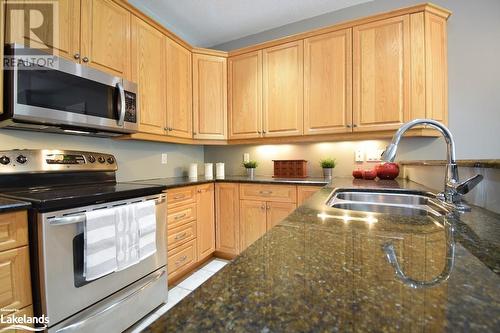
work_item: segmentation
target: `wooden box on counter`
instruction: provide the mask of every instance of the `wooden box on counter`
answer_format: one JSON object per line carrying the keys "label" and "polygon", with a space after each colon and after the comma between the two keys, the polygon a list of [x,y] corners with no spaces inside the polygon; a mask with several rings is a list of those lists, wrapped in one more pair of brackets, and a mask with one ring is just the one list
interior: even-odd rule
{"label": "wooden box on counter", "polygon": [[274,166],[274,173],[273,178],[308,178],[307,171],[307,160],[273,160]]}

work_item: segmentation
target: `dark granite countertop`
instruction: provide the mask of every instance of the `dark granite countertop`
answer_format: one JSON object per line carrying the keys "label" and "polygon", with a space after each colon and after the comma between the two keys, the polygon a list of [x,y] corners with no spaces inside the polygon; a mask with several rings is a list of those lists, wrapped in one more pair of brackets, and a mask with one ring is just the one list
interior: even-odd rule
{"label": "dark granite countertop", "polygon": [[[458,166],[465,167],[490,168],[500,169],[500,159],[479,159],[477,160],[457,160],[456,163]],[[402,165],[415,166],[445,166],[448,162],[444,160],[420,160],[416,161],[403,161],[397,162]]]}
{"label": "dark granite countertop", "polygon": [[325,186],[330,182],[322,178],[309,177],[304,179],[284,178],[274,178],[270,176],[258,176],[251,178],[244,176],[227,176],[223,179],[208,179],[202,176],[199,177],[195,179],[193,179],[186,177],[178,177],[164,178],[141,180],[133,181],[133,183],[162,185],[168,188],[182,187],[184,186],[195,185],[213,182],[226,182],[249,183],[272,184],[308,185],[309,186]]}
{"label": "dark granite countertop", "polygon": [[3,212],[18,210],[25,209],[27,209],[32,205],[28,202],[27,202],[16,200],[5,198],[0,196],[0,213]]}
{"label": "dark granite countertop", "polygon": [[[474,207],[472,212],[457,216],[438,217],[428,216],[407,217],[395,215],[351,212],[328,207],[324,204],[334,187],[383,188],[402,188],[427,191],[418,184],[402,180],[377,182],[347,179],[334,179],[333,183],[319,191],[278,225],[273,228],[225,267],[147,328],[146,332],[309,332],[358,331],[395,332],[420,331],[441,332],[494,332],[500,327],[500,215]],[[446,266],[448,256],[455,259],[448,279],[445,273],[432,288],[413,288],[395,276],[395,271],[387,261],[382,245],[393,244],[403,272],[418,281],[429,281],[439,276]],[[455,255],[447,254],[447,244],[455,244]]]}

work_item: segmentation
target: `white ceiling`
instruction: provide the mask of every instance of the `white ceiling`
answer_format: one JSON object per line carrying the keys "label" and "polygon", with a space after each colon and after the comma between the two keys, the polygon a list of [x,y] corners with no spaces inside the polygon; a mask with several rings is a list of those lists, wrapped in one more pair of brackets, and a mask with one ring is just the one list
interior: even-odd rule
{"label": "white ceiling", "polygon": [[216,45],[287,24],[362,3],[368,2],[373,0],[129,0],[129,2],[190,43],[196,46],[205,47]]}

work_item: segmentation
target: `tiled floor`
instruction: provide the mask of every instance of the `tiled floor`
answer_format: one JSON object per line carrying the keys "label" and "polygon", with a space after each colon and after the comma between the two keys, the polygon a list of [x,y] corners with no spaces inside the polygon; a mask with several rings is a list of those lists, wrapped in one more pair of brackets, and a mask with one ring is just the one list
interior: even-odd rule
{"label": "tiled floor", "polygon": [[129,333],[136,333],[141,332],[144,328],[148,326],[162,315],[168,311],[190,293],[202,284],[226,265],[228,261],[221,259],[213,259],[174,286],[169,286],[168,298],[168,302],[152,313],[134,327],[127,331]]}

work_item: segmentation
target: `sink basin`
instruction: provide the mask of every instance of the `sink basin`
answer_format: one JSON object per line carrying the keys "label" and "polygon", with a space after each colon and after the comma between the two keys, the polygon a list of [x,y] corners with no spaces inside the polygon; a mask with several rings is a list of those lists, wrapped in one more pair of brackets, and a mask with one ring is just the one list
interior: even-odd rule
{"label": "sink basin", "polygon": [[365,191],[343,190],[336,190],[328,201],[328,205],[334,208],[355,211],[412,216],[443,216],[451,212],[448,208],[434,196],[427,193],[422,193],[403,191]]}

